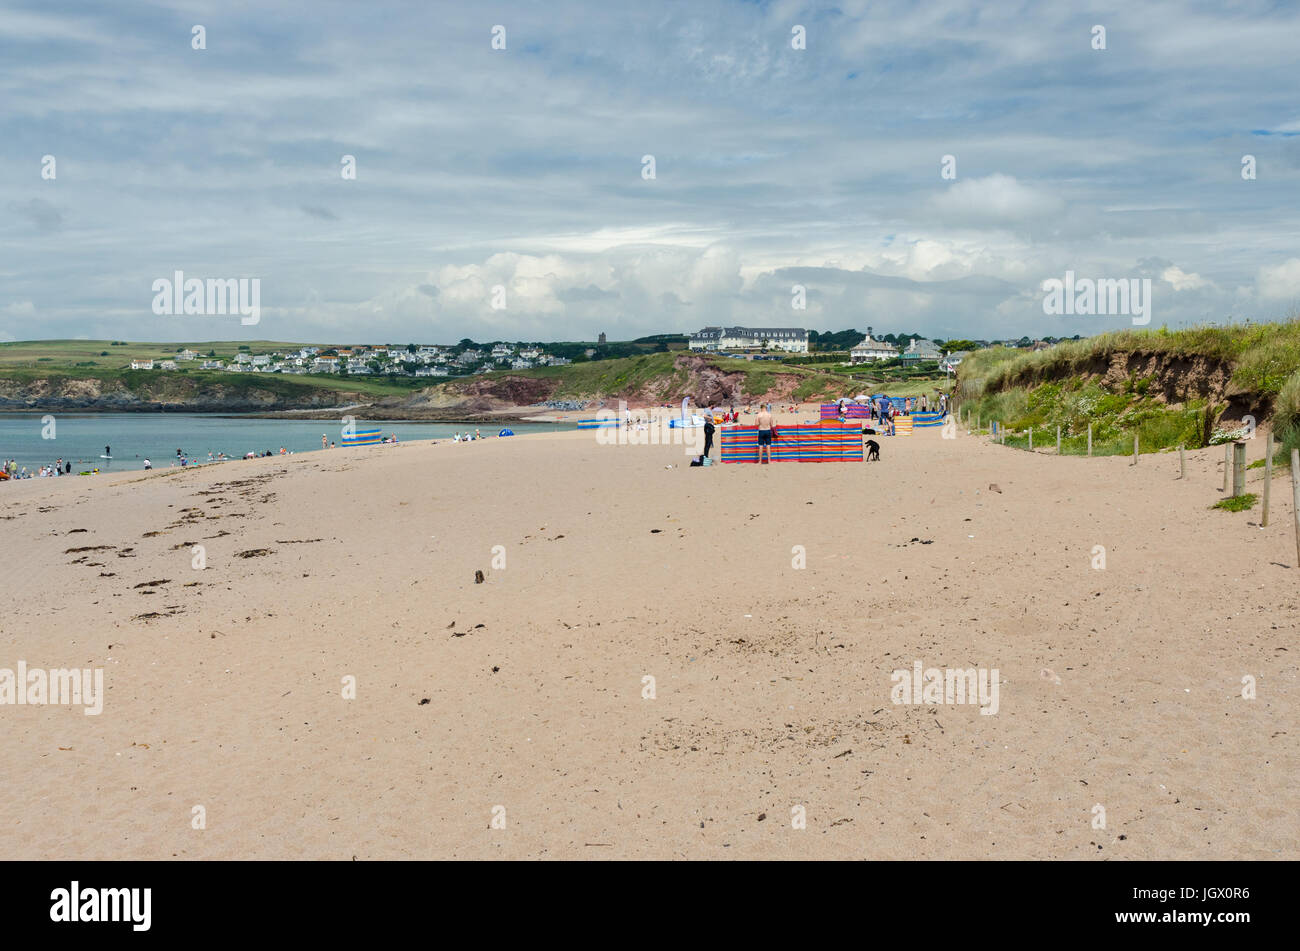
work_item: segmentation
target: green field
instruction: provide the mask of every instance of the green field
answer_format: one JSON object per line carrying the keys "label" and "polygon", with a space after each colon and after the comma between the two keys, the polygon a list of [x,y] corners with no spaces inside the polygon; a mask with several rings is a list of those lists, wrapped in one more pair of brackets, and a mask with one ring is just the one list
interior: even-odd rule
{"label": "green field", "polygon": [[[107,340],[35,340],[0,343],[0,370],[29,366],[33,368],[80,368],[88,366],[106,369],[128,369],[132,359],[171,359],[184,348],[201,353],[200,359],[232,359],[242,347],[253,353],[299,349],[305,344],[268,341],[218,341],[178,343],[118,342]],[[215,357],[207,356],[214,351]]]}

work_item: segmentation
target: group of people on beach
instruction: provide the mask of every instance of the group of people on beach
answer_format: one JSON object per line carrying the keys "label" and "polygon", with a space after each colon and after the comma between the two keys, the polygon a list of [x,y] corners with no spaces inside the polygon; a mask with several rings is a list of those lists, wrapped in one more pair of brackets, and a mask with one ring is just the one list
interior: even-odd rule
{"label": "group of people on beach", "polygon": [[60,458],[56,462],[42,466],[37,470],[29,471],[26,466],[21,466],[13,459],[5,460],[2,473],[6,480],[12,480],[36,478],[53,477],[71,474],[71,461],[66,461]]}
{"label": "group of people on beach", "polygon": [[472,435],[467,431],[463,433],[458,431],[453,436],[453,442],[460,443],[484,438],[477,428]]}
{"label": "group of people on beach", "polygon": [[[875,434],[878,426],[881,435],[895,435],[895,417],[916,412],[926,413],[937,410],[943,417],[947,415],[949,403],[947,393],[940,393],[932,404],[929,397],[924,394],[917,398],[906,397],[901,408],[892,400],[884,396],[868,401],[869,425],[864,427],[863,434]],[[760,405],[757,417],[758,460],[760,464],[768,464],[771,459],[771,446],[777,435],[771,403]],[[704,447],[700,462],[710,455],[715,435],[714,412],[710,410],[704,413]],[[723,423],[739,421],[739,413],[733,407],[726,413],[720,415]],[[847,400],[840,403],[840,422],[847,421]],[[798,410],[796,406],[788,406],[787,411],[792,413]]]}

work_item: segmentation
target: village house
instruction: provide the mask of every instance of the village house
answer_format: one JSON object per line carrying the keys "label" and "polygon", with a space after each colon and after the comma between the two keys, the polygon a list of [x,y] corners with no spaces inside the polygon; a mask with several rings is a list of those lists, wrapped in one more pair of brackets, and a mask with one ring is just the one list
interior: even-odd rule
{"label": "village house", "polygon": [[868,332],[862,341],[850,350],[850,363],[857,364],[893,359],[899,355],[896,347],[883,341],[874,340],[871,335],[873,329],[869,327]]}
{"label": "village house", "polygon": [[940,363],[940,368],[945,372],[955,372],[965,357],[969,356],[969,351],[957,351],[946,356]]}
{"label": "village house", "polygon": [[222,369],[224,366],[224,362],[220,360],[206,360],[201,364],[201,369],[210,370]]}
{"label": "village house", "polygon": [[131,370],[151,370],[154,368],[154,364],[153,360],[141,360],[133,359],[131,362]]}
{"label": "village house", "polygon": [[942,356],[940,349],[932,341],[925,339],[918,339],[910,342],[901,355],[904,365],[913,365],[923,362],[937,362]]}
{"label": "village house", "polygon": [[177,353],[175,359],[179,361],[194,361],[199,355],[197,352],[189,349],[183,349]]}

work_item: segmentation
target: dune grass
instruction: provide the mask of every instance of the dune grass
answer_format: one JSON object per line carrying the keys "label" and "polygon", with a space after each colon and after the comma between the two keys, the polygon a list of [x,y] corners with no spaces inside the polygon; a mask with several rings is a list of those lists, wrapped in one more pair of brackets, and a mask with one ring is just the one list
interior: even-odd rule
{"label": "dune grass", "polygon": [[1247,511],[1253,507],[1257,499],[1256,493],[1246,493],[1241,495],[1223,499],[1213,504],[1210,508],[1233,512]]}
{"label": "dune grass", "polygon": [[1077,341],[1065,341],[1049,349],[1030,353],[996,346],[969,355],[960,368],[958,394],[965,409],[985,421],[998,420],[1017,435],[1007,435],[1007,445],[1027,444],[1027,437],[1018,433],[1032,426],[1044,429],[1039,444],[1055,443],[1055,426],[1062,426],[1062,453],[1086,452],[1087,425],[1093,424],[1093,454],[1131,454],[1133,434],[1138,435],[1141,452],[1156,451],[1181,445],[1194,449],[1214,442],[1213,421],[1224,406],[1193,399],[1173,406],[1147,395],[1154,379],[1131,377],[1119,392],[1082,379],[1082,373],[1103,371],[1115,353],[1166,354],[1181,358],[1205,358],[1229,365],[1233,384],[1274,403],[1273,430],[1287,454],[1292,447],[1300,448],[1300,318],[1293,314],[1287,321],[1235,326],[1202,326],[1181,330],[1120,330]]}

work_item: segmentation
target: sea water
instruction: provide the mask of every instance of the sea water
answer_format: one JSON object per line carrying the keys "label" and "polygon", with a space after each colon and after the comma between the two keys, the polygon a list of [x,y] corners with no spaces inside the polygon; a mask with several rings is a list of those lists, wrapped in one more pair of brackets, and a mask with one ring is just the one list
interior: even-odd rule
{"label": "sea water", "polygon": [[[103,471],[139,470],[147,457],[155,468],[165,468],[177,460],[177,449],[186,457],[206,464],[209,454],[238,458],[250,452],[279,454],[280,447],[294,453],[321,449],[321,435],[341,447],[344,428],[339,420],[266,419],[214,414],[146,413],[107,414],[101,413],[0,413],[0,463],[9,458],[31,471],[61,459],[72,462],[74,472],[97,466]],[[524,423],[516,422],[472,423],[392,421],[357,418],[352,426],[358,430],[379,428],[386,439],[394,433],[402,441],[452,438],[455,433],[479,431],[486,439],[506,427],[518,435],[576,429],[575,423]],[[111,446],[113,459],[103,459],[104,446]]]}

